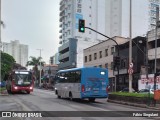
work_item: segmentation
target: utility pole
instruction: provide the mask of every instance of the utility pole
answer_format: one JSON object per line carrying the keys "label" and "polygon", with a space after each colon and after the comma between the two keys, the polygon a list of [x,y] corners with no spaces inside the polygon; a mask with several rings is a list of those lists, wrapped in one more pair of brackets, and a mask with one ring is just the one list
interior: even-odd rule
{"label": "utility pole", "polygon": [[[2,47],[1,34],[1,25],[0,27],[0,83],[1,81],[1,75],[2,77],[1,72],[1,57]],[[0,23],[1,21],[1,0],[0,1]]]}
{"label": "utility pole", "polygon": [[156,22],[155,35],[155,61],[154,74],[155,78],[154,76],[154,90],[156,90],[156,74],[157,70],[156,72],[157,62],[157,31],[158,27],[159,15],[159,6],[157,6],[156,9]]}
{"label": "utility pole", "polygon": [[41,86],[41,53],[42,49],[36,49],[40,51],[40,62],[39,60],[40,64],[40,71],[39,82],[39,86]]}
{"label": "utility pole", "polygon": [[[129,31],[129,40],[130,38],[129,43],[129,64],[132,63],[132,0],[130,0],[130,15],[129,28],[130,28]],[[132,74],[129,74],[129,92],[132,92],[132,76],[133,78]]]}

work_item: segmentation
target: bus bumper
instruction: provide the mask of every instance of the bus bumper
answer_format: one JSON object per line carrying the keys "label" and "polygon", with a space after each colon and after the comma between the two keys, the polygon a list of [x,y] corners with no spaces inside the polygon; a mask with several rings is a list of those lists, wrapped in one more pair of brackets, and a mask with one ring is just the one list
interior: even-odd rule
{"label": "bus bumper", "polygon": [[23,91],[33,92],[33,86],[23,87],[17,86],[13,86],[12,88],[12,92],[16,92]]}

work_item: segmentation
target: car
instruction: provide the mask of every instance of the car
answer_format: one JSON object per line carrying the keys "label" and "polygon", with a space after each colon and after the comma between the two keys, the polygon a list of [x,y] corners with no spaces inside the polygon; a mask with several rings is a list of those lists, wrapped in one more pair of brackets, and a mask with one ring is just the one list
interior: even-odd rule
{"label": "car", "polygon": [[6,84],[5,81],[0,81],[0,87],[5,87]]}
{"label": "car", "polygon": [[149,93],[150,91],[150,94],[154,94],[154,89],[142,89],[137,92],[139,93]]}
{"label": "car", "polygon": [[[125,88],[120,91],[121,92],[129,92],[129,88]],[[132,87],[132,92],[136,92],[135,91]]]}

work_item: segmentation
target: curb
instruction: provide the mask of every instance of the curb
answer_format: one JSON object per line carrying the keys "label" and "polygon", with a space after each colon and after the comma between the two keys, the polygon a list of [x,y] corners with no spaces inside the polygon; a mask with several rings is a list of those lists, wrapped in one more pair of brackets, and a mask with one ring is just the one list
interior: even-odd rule
{"label": "curb", "polygon": [[5,91],[1,91],[0,96],[8,96],[9,95],[7,91],[8,90],[3,90]]}
{"label": "curb", "polygon": [[120,104],[132,106],[145,108],[157,110],[160,110],[160,108],[147,106],[147,105],[136,104],[127,102],[119,101],[112,100],[108,99],[107,102],[115,103]]}

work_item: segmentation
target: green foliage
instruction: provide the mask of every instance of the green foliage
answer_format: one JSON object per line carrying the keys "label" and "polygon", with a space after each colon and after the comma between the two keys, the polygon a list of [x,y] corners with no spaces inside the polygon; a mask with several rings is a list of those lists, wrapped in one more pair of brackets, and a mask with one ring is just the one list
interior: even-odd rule
{"label": "green foliage", "polygon": [[15,59],[10,55],[6,53],[1,52],[1,73],[2,77],[1,75],[3,81],[4,76],[9,73],[12,69],[15,62]]}
{"label": "green foliage", "polygon": [[5,90],[7,89],[4,87],[0,87],[0,93]]}
{"label": "green foliage", "polygon": [[38,58],[31,56],[30,55],[31,60],[27,62],[27,66],[32,65],[33,66],[40,65],[40,61],[41,63],[42,67],[45,63],[44,61],[41,61],[42,57],[38,57]]}
{"label": "green foliage", "polygon": [[[112,92],[111,94],[119,95],[123,96],[127,96],[130,97],[128,96],[137,97],[148,97],[149,95],[149,93],[135,93],[121,92]],[[153,97],[153,94],[150,94],[150,97]]]}

